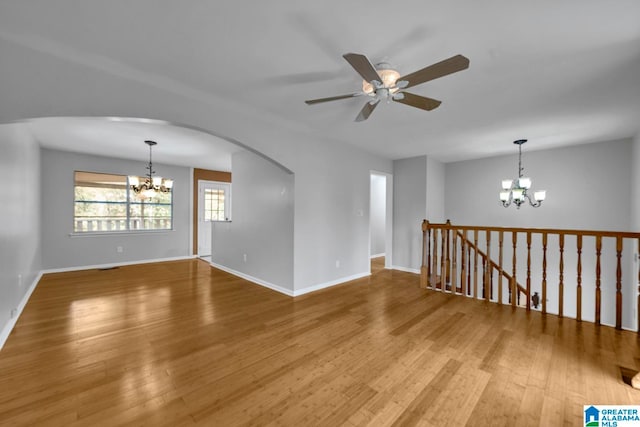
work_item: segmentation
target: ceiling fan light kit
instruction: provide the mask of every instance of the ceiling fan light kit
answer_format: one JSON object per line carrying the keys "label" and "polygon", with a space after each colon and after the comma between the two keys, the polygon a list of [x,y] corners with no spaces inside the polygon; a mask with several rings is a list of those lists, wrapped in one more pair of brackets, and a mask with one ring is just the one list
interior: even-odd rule
{"label": "ceiling fan light kit", "polygon": [[[382,62],[384,63],[375,64],[377,65],[375,67],[380,79],[379,83],[385,88],[389,88],[390,92],[393,93],[397,92],[399,89],[396,85],[397,80],[400,78],[400,73],[396,70],[392,68],[390,64]],[[368,95],[375,92],[375,87],[371,83],[366,80],[363,80],[362,87],[363,92]]]}
{"label": "ceiling fan light kit", "polygon": [[345,59],[363,79],[362,91],[348,94],[304,101],[309,105],[361,96],[368,96],[374,98],[366,103],[354,121],[363,121],[369,117],[381,100],[397,102],[427,111],[433,110],[440,105],[441,101],[403,91],[408,88],[469,68],[469,59],[461,55],[457,55],[409,74],[403,76],[389,64],[385,62],[379,63],[375,68],[365,55],[354,53],[349,53],[342,55]]}

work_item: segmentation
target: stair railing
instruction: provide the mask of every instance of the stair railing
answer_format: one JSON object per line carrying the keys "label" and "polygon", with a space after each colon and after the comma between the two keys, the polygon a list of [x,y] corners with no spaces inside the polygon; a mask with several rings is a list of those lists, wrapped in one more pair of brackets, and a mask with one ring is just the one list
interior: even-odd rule
{"label": "stair railing", "polygon": [[[424,219],[422,227],[421,287],[503,304],[521,305],[528,310],[537,309],[563,317],[575,317],[577,321],[588,320],[600,325],[605,320],[617,329],[622,329],[625,316],[625,328],[640,332],[638,321],[640,310],[640,272],[636,262],[640,246],[640,233],[609,231],[466,226],[452,225],[450,221],[434,224]],[[629,319],[636,319],[632,327]],[[575,264],[575,269],[566,267]],[[625,304],[623,294],[628,298]]]}

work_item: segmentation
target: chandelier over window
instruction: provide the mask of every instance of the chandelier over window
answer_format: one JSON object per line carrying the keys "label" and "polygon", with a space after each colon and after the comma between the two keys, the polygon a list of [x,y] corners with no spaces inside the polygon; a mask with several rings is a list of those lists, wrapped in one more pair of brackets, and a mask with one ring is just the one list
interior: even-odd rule
{"label": "chandelier over window", "polygon": [[519,156],[518,177],[515,179],[508,179],[502,180],[502,190],[500,193],[500,199],[504,208],[508,207],[513,203],[518,208],[528,200],[529,204],[533,207],[540,207],[546,196],[546,191],[542,190],[533,192],[533,201],[529,193],[532,183],[531,177],[523,177],[523,173],[524,169],[521,162],[522,152],[522,144],[526,143],[527,139],[520,139],[513,142],[519,146]]}
{"label": "chandelier over window", "polygon": [[147,140],[145,142],[149,147],[149,163],[147,167],[147,173],[144,177],[132,176],[128,177],[131,190],[135,193],[138,198],[143,199],[153,198],[160,193],[170,193],[173,186],[173,180],[169,179],[164,179],[158,176],[154,176],[155,172],[153,169],[152,160],[152,147],[158,144],[155,141]]}

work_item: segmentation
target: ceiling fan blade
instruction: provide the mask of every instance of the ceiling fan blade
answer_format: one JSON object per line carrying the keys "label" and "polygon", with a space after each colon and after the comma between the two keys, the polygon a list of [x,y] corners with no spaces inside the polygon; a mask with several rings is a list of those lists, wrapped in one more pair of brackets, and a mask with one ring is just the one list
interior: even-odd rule
{"label": "ceiling fan blade", "polygon": [[376,71],[374,67],[366,56],[360,54],[352,53],[348,53],[343,55],[343,56],[350,64],[362,77],[365,81],[370,82],[374,80],[380,82],[380,77]]}
{"label": "ceiling fan blade", "polygon": [[306,100],[305,103],[309,105],[326,102],[344,99],[355,97],[363,95],[363,93],[361,92],[357,92],[351,94],[341,95],[330,97],[310,100]]}
{"label": "ceiling fan blade", "polygon": [[374,101],[376,102],[370,103],[372,102],[367,102],[362,109],[354,121],[358,122],[366,120],[371,114],[377,106],[379,104],[379,100]]}
{"label": "ceiling fan blade", "polygon": [[438,107],[441,103],[441,101],[434,99],[417,95],[410,93],[406,92],[402,92],[403,97],[393,97],[392,99],[397,102],[414,107],[429,111],[434,109]]}
{"label": "ceiling fan blade", "polygon": [[398,81],[406,81],[409,83],[404,87],[408,88],[438,78],[469,68],[469,59],[461,55],[456,55],[452,57],[426,67],[422,69],[399,78]]}

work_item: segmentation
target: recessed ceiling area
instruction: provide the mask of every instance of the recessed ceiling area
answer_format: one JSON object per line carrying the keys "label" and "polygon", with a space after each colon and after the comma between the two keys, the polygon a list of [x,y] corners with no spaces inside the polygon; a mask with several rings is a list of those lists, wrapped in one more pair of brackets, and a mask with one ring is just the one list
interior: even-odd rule
{"label": "recessed ceiling area", "polygon": [[143,161],[148,161],[149,148],[143,141],[152,140],[158,143],[153,149],[153,161],[159,163],[231,172],[231,157],[233,153],[243,150],[243,148],[222,138],[201,131],[156,120],[133,118],[105,117],[53,117],[27,120],[27,125],[35,138],[42,147],[59,150]]}

